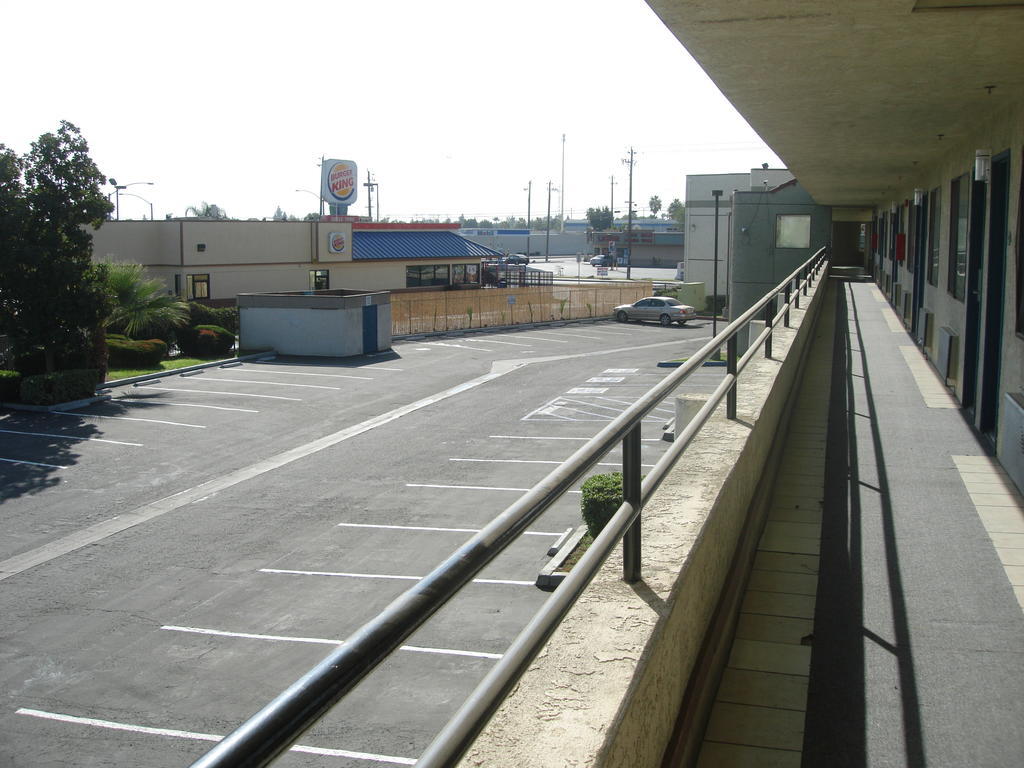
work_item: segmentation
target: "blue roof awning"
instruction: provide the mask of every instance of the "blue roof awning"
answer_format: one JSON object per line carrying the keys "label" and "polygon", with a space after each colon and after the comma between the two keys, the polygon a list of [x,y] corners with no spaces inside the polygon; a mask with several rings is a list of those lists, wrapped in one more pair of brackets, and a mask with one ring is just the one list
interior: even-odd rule
{"label": "blue roof awning", "polygon": [[500,257],[501,253],[464,238],[450,231],[361,231],[357,230],[352,233],[353,245],[353,261],[372,260],[447,259],[466,258],[487,258]]}

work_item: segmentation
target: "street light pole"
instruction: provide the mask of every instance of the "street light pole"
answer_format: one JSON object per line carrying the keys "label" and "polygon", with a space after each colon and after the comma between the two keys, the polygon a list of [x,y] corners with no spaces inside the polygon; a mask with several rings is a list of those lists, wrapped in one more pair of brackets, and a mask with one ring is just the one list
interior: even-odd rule
{"label": "street light pole", "polygon": [[123,193],[127,196],[135,197],[141,200],[149,205],[150,209],[150,220],[153,220],[153,204],[148,200],[139,195],[132,193]]}
{"label": "street light pole", "polygon": [[[720,198],[723,193],[723,190],[713,190],[712,194],[715,203],[714,224],[714,257],[712,311],[713,319],[713,337],[717,336],[717,317],[718,311],[717,307],[718,289],[718,257],[719,235],[719,206]],[[716,350],[716,360],[718,355]]]}
{"label": "street light pole", "polygon": [[627,281],[631,276],[632,246],[632,231],[633,209],[632,193],[633,183],[634,151],[631,146],[629,153],[629,158],[622,161],[629,166],[629,191],[626,246],[627,248],[627,259],[626,263],[627,271]]}
{"label": "street light pole", "polygon": [[323,196],[306,189],[295,189],[294,192],[302,192],[313,195],[319,199],[320,203],[320,215],[322,218],[324,207],[324,201]]}
{"label": "street light pole", "polygon": [[[549,262],[549,249],[550,227],[552,182],[549,179],[548,185],[547,206],[546,231],[545,254],[545,262]],[[556,187],[554,191],[559,191]]]}
{"label": "street light pole", "polygon": [[526,255],[528,259],[531,255],[530,248],[531,216],[532,181],[531,179],[528,183],[528,187],[524,190],[528,192],[527,232],[526,241]]}
{"label": "street light pole", "polygon": [[135,182],[122,185],[119,185],[114,178],[109,178],[108,180],[110,184],[114,186],[115,190],[115,198],[116,220],[119,220],[119,199],[121,191],[131,186],[138,185],[153,185],[153,182]]}

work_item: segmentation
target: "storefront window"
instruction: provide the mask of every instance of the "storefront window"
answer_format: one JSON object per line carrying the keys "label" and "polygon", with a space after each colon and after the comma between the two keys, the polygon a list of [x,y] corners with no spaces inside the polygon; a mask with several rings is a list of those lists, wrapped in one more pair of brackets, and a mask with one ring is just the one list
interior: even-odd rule
{"label": "storefront window", "polygon": [[450,284],[449,265],[411,265],[406,267],[406,287],[439,286],[445,286]]}

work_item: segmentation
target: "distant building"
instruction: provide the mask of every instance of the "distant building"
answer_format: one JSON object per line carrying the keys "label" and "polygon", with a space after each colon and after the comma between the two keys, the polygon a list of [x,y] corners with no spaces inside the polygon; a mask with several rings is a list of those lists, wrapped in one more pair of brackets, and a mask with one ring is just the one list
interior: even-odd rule
{"label": "distant building", "polygon": [[142,263],[149,275],[164,280],[168,290],[189,300],[232,301],[240,293],[316,290],[335,288],[366,291],[448,286],[475,287],[481,284],[481,259],[498,257],[501,253],[458,235],[458,224],[393,224],[364,221],[356,217],[328,217],[310,222],[210,220],[193,218],[159,221],[109,221],[93,234],[93,260]]}

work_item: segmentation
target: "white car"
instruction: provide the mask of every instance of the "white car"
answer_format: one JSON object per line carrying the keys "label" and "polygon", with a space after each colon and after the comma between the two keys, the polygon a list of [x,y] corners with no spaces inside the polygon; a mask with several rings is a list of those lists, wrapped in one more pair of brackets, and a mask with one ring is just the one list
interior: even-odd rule
{"label": "white car", "polygon": [[677,322],[681,327],[688,321],[695,318],[697,314],[695,309],[691,306],[683,304],[675,298],[669,297],[646,297],[632,304],[622,305],[614,308],[613,315],[619,322],[627,322],[633,320],[643,321],[645,320],[658,321],[665,327]]}

